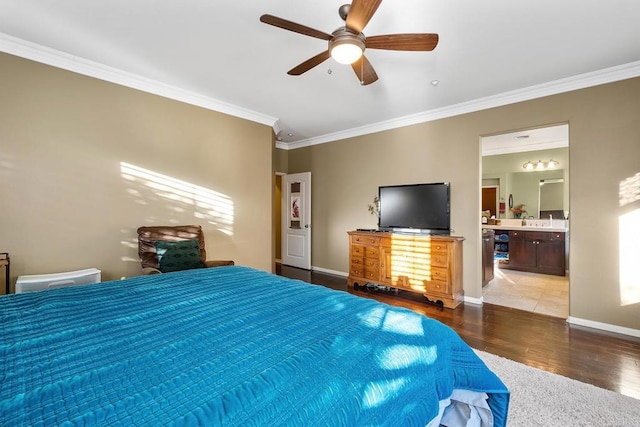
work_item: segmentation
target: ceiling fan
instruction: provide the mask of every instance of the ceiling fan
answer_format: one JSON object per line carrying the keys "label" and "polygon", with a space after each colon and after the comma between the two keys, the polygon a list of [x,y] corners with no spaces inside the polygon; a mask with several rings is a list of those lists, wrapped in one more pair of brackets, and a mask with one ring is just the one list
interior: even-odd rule
{"label": "ceiling fan", "polygon": [[362,85],[367,85],[377,81],[378,77],[373,67],[364,54],[365,48],[374,49],[409,51],[432,51],[437,45],[439,38],[438,34],[420,33],[413,33],[381,35],[366,37],[362,32],[383,0],[353,0],[351,4],[342,5],[339,9],[339,14],[346,24],[330,34],[287,20],[267,14],[260,16],[261,22],[294,32],[328,41],[328,49],[305,61],[288,71],[288,75],[300,75],[320,64],[332,56],[337,62],[351,65]]}

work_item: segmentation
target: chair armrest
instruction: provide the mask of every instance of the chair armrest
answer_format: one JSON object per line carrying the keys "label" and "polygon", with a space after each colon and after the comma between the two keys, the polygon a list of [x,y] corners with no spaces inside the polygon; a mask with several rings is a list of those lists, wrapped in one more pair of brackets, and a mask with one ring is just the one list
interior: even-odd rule
{"label": "chair armrest", "polygon": [[142,271],[144,275],[157,274],[161,274],[161,271],[158,269],[151,267],[146,267],[142,269]]}
{"label": "chair armrest", "polygon": [[234,261],[230,260],[208,260],[210,261],[205,261],[205,267],[212,267],[227,266],[231,266],[235,265]]}

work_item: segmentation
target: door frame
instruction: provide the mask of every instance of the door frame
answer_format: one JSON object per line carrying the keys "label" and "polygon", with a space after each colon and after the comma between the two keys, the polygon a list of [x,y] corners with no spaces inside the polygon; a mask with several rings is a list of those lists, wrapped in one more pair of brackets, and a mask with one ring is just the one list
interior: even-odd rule
{"label": "door frame", "polygon": [[[566,148],[570,149],[570,126],[568,122],[564,123],[552,124],[521,128],[518,130],[507,131],[494,134],[480,135],[479,140],[480,190],[482,189],[483,175],[483,138],[499,135],[507,135],[539,129],[544,129],[550,127],[561,126],[566,125],[568,133]],[[571,277],[570,273],[568,279],[569,290],[569,294],[567,297],[569,308],[569,317],[571,317],[571,300],[570,296],[571,284]],[[479,249],[478,263],[481,269],[483,264],[482,259],[482,242],[481,239],[478,245]],[[509,151],[502,153],[495,153],[491,155],[500,154],[506,154],[511,153],[536,151],[530,148],[526,150]],[[566,265],[565,269],[569,267],[568,259],[569,257],[569,245],[566,246]],[[482,208],[482,200],[481,193],[478,201],[480,208]],[[565,176],[566,179],[571,176],[571,170],[569,166],[568,172],[568,176]],[[505,185],[506,192],[509,192],[509,186]],[[565,194],[564,197],[570,199],[570,194]],[[480,287],[483,295],[485,291],[484,287]],[[505,217],[509,207],[508,205],[505,210]],[[482,229],[482,223],[479,224],[480,232]],[[566,147],[547,147],[550,148],[564,148]],[[480,298],[479,302],[483,303],[483,298]],[[503,184],[501,181],[499,186]],[[569,187],[567,187],[567,191],[569,191]]]}
{"label": "door frame", "polygon": [[[311,226],[311,172],[303,172],[299,173],[282,175],[281,198],[281,259],[282,264],[304,269],[311,270],[311,241],[312,237]],[[294,197],[300,202],[299,209],[299,220],[292,220],[291,209],[291,204]],[[291,183],[299,183],[299,193],[291,193]],[[292,223],[298,223],[292,227]]]}

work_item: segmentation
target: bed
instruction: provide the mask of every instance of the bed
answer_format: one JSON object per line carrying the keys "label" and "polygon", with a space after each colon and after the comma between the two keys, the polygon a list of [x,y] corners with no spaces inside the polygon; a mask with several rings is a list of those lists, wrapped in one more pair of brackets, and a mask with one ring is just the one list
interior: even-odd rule
{"label": "bed", "polygon": [[505,426],[510,392],[451,328],[409,310],[241,266],[231,266],[183,271],[94,284],[0,297],[0,361],[2,381],[0,388],[0,425],[24,426],[51,425],[303,425],[438,425],[463,414],[482,425]]}

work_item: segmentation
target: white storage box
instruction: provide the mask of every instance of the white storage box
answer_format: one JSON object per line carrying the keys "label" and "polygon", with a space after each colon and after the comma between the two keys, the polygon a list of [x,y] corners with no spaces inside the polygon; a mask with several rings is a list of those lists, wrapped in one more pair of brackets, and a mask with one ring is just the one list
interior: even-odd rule
{"label": "white storage box", "polygon": [[59,287],[81,285],[93,283],[97,283],[101,281],[101,271],[94,268],[68,272],[50,274],[34,275],[24,275],[18,277],[15,287],[15,293],[21,293],[39,291]]}

